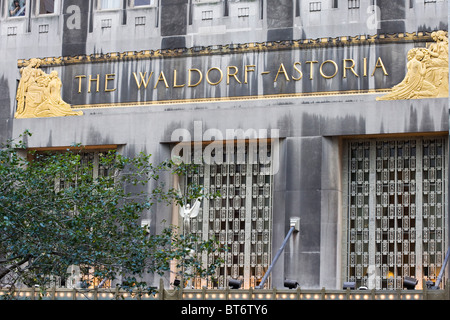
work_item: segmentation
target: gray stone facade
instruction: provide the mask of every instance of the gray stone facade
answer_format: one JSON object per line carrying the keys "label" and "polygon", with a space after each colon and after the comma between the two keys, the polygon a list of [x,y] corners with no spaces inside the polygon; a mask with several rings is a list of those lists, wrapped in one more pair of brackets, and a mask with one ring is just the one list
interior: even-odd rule
{"label": "gray stone facade", "polygon": [[[273,203],[272,258],[288,231],[290,217],[300,217],[300,232],[293,235],[272,273],[272,287],[282,288],[284,278],[296,279],[303,288],[340,288],[345,280],[342,275],[344,266],[342,230],[344,214],[343,149],[346,139],[441,135],[448,136],[449,124],[448,98],[384,101],[375,101],[383,89],[388,89],[402,80],[405,74],[407,50],[416,46],[424,47],[430,40],[428,32],[441,29],[447,30],[447,1],[404,0],[400,1],[374,0],[346,1],[258,0],[152,0],[150,6],[130,8],[133,1],[123,1],[119,10],[100,10],[100,0],[56,0],[55,14],[37,14],[38,0],[28,0],[32,10],[24,17],[7,17],[8,0],[0,0],[2,11],[0,21],[0,140],[16,137],[26,129],[34,134],[28,140],[29,148],[65,147],[75,142],[91,146],[118,145],[123,154],[132,155],[142,151],[153,154],[155,163],[170,157],[174,129],[186,129],[194,137],[194,122],[201,122],[203,132],[213,128],[223,133],[228,129],[279,129],[280,143],[279,172],[273,177]],[[14,119],[16,87],[20,77],[18,62],[32,58],[61,57],[93,57],[97,54],[136,52],[146,50],[200,48],[235,44],[288,42],[319,38],[329,39],[323,44],[267,50],[227,52],[223,47],[215,54],[165,56],[161,58],[123,59],[115,62],[103,55],[103,61],[56,64],[41,67],[47,72],[57,69],[63,81],[63,98],[75,107],[83,105],[84,116],[54,118]],[[205,80],[195,88],[173,89],[173,69],[180,69],[180,83],[186,83],[186,70],[194,67],[206,71],[212,67],[219,67],[225,72],[227,66],[239,66],[242,83],[244,65],[257,65],[247,85],[226,84],[224,79],[218,86],[208,85]],[[86,92],[87,78],[83,80],[83,92],[78,92],[80,78],[74,76],[116,74],[112,87],[114,92]],[[166,89],[161,81],[155,90],[151,81],[147,93],[138,92],[133,73],[154,71],[154,80],[166,69],[171,88]],[[171,217],[172,208],[157,205],[144,219],[150,220],[153,231],[160,229],[160,222]],[[337,75],[329,81],[318,73],[319,65],[327,59],[337,61],[339,68]],[[374,42],[358,39],[356,43],[336,43],[331,39],[371,35],[379,37]],[[347,68],[348,77],[343,79],[343,59],[357,60],[357,77]],[[273,80],[281,63],[285,63],[291,80]],[[296,60],[302,62],[303,79],[295,82],[293,64]],[[308,79],[309,66],[304,61],[317,60],[315,80]],[[385,76],[379,67],[372,77],[378,57],[382,58],[389,76]],[[424,34],[420,37],[403,40],[397,34]],[[362,60],[368,58],[368,75],[364,78]],[[261,71],[272,71],[270,80],[261,80]],[[395,40],[383,41],[379,36],[396,34]],[[334,69],[323,69],[328,76]],[[170,176],[165,178],[168,184],[172,183]]]}

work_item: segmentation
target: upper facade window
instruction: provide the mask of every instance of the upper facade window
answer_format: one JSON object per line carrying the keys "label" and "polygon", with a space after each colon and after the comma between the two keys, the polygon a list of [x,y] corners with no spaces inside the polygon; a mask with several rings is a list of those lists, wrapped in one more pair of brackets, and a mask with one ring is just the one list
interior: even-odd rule
{"label": "upper facade window", "polygon": [[134,5],[135,7],[140,6],[148,6],[152,4],[152,0],[134,0]]}
{"label": "upper facade window", "polygon": [[348,9],[356,9],[360,8],[360,0],[349,0],[348,3]]}
{"label": "upper facade window", "polygon": [[100,9],[104,10],[107,9],[120,9],[122,4],[122,0],[101,0],[100,3]]}
{"label": "upper facade window", "polygon": [[12,0],[9,5],[8,12],[8,16],[12,17],[25,16],[26,4],[25,0]]}
{"label": "upper facade window", "polygon": [[39,14],[51,14],[55,13],[55,4],[56,0],[40,0],[39,3]]}

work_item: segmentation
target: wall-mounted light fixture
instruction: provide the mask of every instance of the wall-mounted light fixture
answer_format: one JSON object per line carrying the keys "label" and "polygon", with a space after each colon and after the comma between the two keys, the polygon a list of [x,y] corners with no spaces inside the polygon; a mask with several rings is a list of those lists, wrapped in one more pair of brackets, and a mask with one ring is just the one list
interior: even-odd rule
{"label": "wall-mounted light fixture", "polygon": [[234,279],[230,279],[229,282],[229,287],[232,289],[239,289],[241,287],[241,283],[243,283],[239,280]]}
{"label": "wall-mounted light fixture", "polygon": [[285,279],[284,284],[285,287],[290,289],[294,289],[298,287],[299,284],[298,283],[296,280]]}

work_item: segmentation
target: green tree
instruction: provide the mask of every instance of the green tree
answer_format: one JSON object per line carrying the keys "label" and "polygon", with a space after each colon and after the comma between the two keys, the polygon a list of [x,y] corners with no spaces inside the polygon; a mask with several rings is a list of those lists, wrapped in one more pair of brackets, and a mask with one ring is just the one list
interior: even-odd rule
{"label": "green tree", "polygon": [[[141,214],[152,207],[156,202],[171,204],[175,201],[181,204],[201,196],[200,186],[191,186],[188,199],[183,199],[176,189],[168,189],[160,181],[160,175],[167,172],[180,175],[196,168],[167,161],[154,166],[150,161],[150,156],[142,153],[132,158],[122,156],[113,151],[104,154],[99,160],[102,166],[108,168],[109,173],[94,178],[92,163],[83,163],[81,155],[83,148],[76,146],[63,152],[41,153],[27,151],[23,141],[10,140],[0,150],[0,283],[16,286],[22,284],[29,286],[39,286],[43,291],[51,285],[52,277],[66,278],[71,266],[76,266],[84,277],[88,274],[104,281],[121,279],[121,287],[151,291],[151,286],[143,280],[146,273],[162,275],[169,271],[171,261],[178,261],[177,269],[184,278],[195,276],[206,277],[214,272],[216,265],[202,266],[201,262],[190,255],[191,249],[200,252],[212,252],[219,249],[214,240],[200,241],[191,234],[183,235],[173,226],[162,225],[162,232],[156,234],[141,224]],[[20,138],[32,135],[26,131]],[[95,284],[85,283],[89,287]]]}

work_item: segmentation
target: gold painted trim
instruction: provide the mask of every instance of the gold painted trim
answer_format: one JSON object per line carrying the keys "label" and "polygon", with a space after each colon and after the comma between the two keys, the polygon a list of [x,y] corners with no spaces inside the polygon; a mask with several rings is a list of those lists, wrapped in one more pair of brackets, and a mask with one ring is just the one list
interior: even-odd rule
{"label": "gold painted trim", "polygon": [[303,93],[276,94],[270,95],[263,95],[245,96],[231,97],[209,98],[188,99],[170,100],[147,101],[139,102],[133,102],[109,104],[98,104],[74,105],[71,107],[75,110],[103,108],[135,107],[143,106],[156,105],[184,104],[189,103],[208,103],[215,102],[238,101],[266,99],[295,98],[299,98],[328,96],[349,95],[376,94],[380,94],[390,92],[392,89],[372,89],[368,90],[360,90],[338,91]]}
{"label": "gold painted trim", "polygon": [[[367,35],[361,35],[350,37],[346,36],[311,39],[279,41],[256,42],[239,44],[214,45],[205,47],[201,46],[189,48],[166,49],[150,50],[117,52],[105,53],[97,53],[89,55],[83,55],[59,57],[47,57],[39,59],[41,67],[59,66],[75,64],[81,64],[105,62],[113,62],[135,60],[167,58],[196,56],[220,54],[231,54],[251,52],[281,50],[304,49],[324,47],[346,46],[353,45],[376,44],[393,43],[426,42],[432,40],[431,35],[432,32],[416,32],[406,33]],[[24,67],[29,64],[30,59],[18,59],[18,68]]]}
{"label": "gold painted trim", "polygon": [[408,132],[394,133],[364,134],[346,135],[338,136],[342,140],[358,140],[381,139],[401,138],[410,137],[446,137],[449,135],[449,131],[435,131],[431,132]]}

